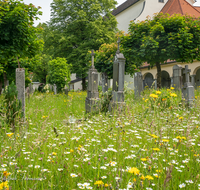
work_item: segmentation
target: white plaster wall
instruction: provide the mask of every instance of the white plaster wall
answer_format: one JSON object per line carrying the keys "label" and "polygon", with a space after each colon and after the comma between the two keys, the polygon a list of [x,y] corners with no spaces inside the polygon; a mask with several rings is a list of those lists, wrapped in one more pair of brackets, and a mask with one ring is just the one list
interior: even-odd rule
{"label": "white plaster wall", "polygon": [[125,10],[117,15],[116,14],[116,18],[118,23],[118,29],[121,30],[125,31],[127,34],[129,26],[131,20],[133,20],[138,17],[142,10],[143,6],[143,4],[144,0],[141,0]]}
{"label": "white plaster wall", "polygon": [[128,87],[132,89],[134,89],[134,78],[129,75],[125,75],[124,79],[127,83],[128,81]]}
{"label": "white plaster wall", "polygon": [[71,81],[76,79],[76,73],[72,73],[70,77]]}
{"label": "white plaster wall", "polygon": [[82,81],[80,81],[75,83],[74,84],[74,89],[75,91],[80,90],[82,90]]}
{"label": "white plaster wall", "polygon": [[162,3],[157,0],[146,0],[146,3],[145,8],[142,14],[135,20],[140,21],[141,21],[145,20],[147,16],[150,16],[152,18],[155,13],[159,13],[164,6],[166,4],[167,0],[164,0],[164,3]]}

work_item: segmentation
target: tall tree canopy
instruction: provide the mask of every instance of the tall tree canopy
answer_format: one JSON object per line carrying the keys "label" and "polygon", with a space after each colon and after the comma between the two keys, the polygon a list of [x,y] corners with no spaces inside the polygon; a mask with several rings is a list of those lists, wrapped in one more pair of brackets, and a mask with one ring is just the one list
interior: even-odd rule
{"label": "tall tree canopy", "polygon": [[42,49],[42,41],[37,40],[37,34],[40,29],[33,26],[34,22],[34,19],[38,19],[37,15],[41,15],[43,12],[39,11],[40,7],[36,8],[33,4],[26,5],[26,4],[19,0],[5,0],[0,2],[0,93],[1,91],[3,76],[4,74],[4,84],[7,78],[6,74],[11,67],[13,67],[13,59],[17,60],[17,57],[29,57],[33,56]]}
{"label": "tall tree canopy", "polygon": [[200,38],[199,34],[200,30],[200,19],[188,15],[184,16],[178,15],[176,14],[171,16],[167,14],[160,13],[151,20],[150,18],[144,21],[136,23],[132,21],[129,27],[129,35],[125,36],[123,40],[123,45],[125,57],[131,62],[139,67],[145,62],[149,63],[151,67],[156,66],[157,68],[157,83],[158,88],[161,88],[161,68],[160,64],[165,63],[169,60],[175,60],[179,62],[192,62],[200,57]]}
{"label": "tall tree canopy", "polygon": [[[49,35],[49,39],[50,43],[54,45],[54,52],[52,52],[54,57],[66,57],[68,63],[72,64],[72,72],[76,73],[83,78],[82,83],[84,90],[85,88],[85,78],[87,75],[88,68],[89,66],[86,57],[88,50],[95,49],[95,50],[99,49],[100,45],[104,43],[112,43],[117,29],[117,22],[115,18],[111,13],[111,10],[114,9],[117,2],[114,0],[54,0],[51,6],[51,10],[52,10],[50,23],[51,31],[53,31],[52,35]],[[54,38],[51,38],[53,34]]]}
{"label": "tall tree canopy", "polygon": [[37,34],[39,29],[33,26],[34,22],[33,23],[34,19],[38,19],[37,15],[39,15],[43,14],[39,11],[40,7],[36,8],[33,4],[27,5],[22,2],[23,1],[13,0],[9,0],[5,1],[1,1],[0,4],[0,62],[3,63],[8,62],[8,59],[19,56],[22,57],[30,56],[35,55],[35,53],[38,49],[39,46],[40,48],[39,42],[35,39],[37,39]]}

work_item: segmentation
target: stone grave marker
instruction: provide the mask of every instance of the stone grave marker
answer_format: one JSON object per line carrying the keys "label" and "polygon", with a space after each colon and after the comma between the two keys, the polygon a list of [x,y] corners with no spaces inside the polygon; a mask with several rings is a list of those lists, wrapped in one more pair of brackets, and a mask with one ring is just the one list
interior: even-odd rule
{"label": "stone grave marker", "polygon": [[142,91],[143,91],[144,87],[143,86],[143,78],[141,72],[138,72],[134,74],[134,89],[135,97],[139,97],[140,96]]}
{"label": "stone grave marker", "polygon": [[193,106],[192,105],[195,99],[194,90],[194,85],[193,87],[190,81],[190,75],[191,69],[188,69],[188,65],[185,65],[185,68],[183,72],[185,75],[185,81],[184,85],[182,89],[182,92],[186,102],[189,106]]}
{"label": "stone grave marker", "polygon": [[65,95],[69,96],[68,95],[69,89],[68,88],[66,84],[64,89]]}
{"label": "stone grave marker", "polygon": [[32,94],[33,94],[34,90],[33,89],[32,81],[29,85],[29,93]]}
{"label": "stone grave marker", "polygon": [[18,93],[18,101],[19,99],[22,103],[22,111],[25,118],[25,69],[21,68],[17,68],[16,71],[16,85]]}
{"label": "stone grave marker", "polygon": [[58,94],[57,93],[57,87],[55,83],[53,86],[54,95]]}
{"label": "stone grave marker", "polygon": [[118,49],[116,53],[114,62],[113,67],[113,82],[112,95],[112,99],[109,106],[109,111],[111,111],[117,107],[119,111],[123,109],[125,105],[124,98],[124,84],[125,66],[125,59],[123,54],[121,52],[120,54],[119,46],[120,42],[120,38],[118,38]]}
{"label": "stone grave marker", "polygon": [[176,90],[180,90],[181,89],[183,85],[182,70],[182,66],[180,65],[174,65],[173,68],[173,86]]}
{"label": "stone grave marker", "polygon": [[98,88],[98,73],[94,66],[94,56],[95,54],[93,49],[91,54],[92,58],[92,65],[90,69],[89,68],[88,79],[88,83],[87,96],[85,102],[85,106],[86,112],[95,112],[99,111],[100,107],[100,102]]}

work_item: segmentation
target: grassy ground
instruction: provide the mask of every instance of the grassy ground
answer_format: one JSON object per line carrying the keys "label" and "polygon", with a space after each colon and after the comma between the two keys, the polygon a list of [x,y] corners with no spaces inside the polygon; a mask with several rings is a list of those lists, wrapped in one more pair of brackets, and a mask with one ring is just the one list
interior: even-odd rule
{"label": "grassy ground", "polygon": [[135,99],[132,90],[125,93],[126,103],[126,109],[124,113],[99,113],[95,115],[85,115],[85,102],[86,92],[79,92],[69,93],[69,96],[62,94],[55,95],[51,94],[35,94],[26,100],[26,111],[27,123],[17,126],[15,134],[11,134],[8,127],[1,127],[0,140],[1,138],[0,155],[0,170],[4,179],[5,183],[0,183],[0,187],[9,185],[13,189],[38,189],[65,189],[132,189],[192,189],[200,189],[199,165],[200,159],[199,155],[200,145],[199,129],[200,121],[199,116],[200,110],[199,91],[195,92],[196,98],[193,108],[188,108],[181,99],[181,94],[176,92],[164,89],[160,91],[154,91],[146,89],[141,98]]}

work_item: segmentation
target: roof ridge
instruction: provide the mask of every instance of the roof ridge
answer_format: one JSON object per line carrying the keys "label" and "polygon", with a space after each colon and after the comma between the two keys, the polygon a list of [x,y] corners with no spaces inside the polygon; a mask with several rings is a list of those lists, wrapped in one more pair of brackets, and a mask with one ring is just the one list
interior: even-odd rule
{"label": "roof ridge", "polygon": [[[170,0],[167,1],[167,2],[163,7],[160,12],[162,12],[165,7],[169,2]],[[174,2],[174,0],[171,0],[172,2],[167,10],[168,11],[171,7]]]}
{"label": "roof ridge", "polygon": [[[180,1],[181,0],[178,0],[179,4],[182,14],[184,14],[183,11]],[[182,0],[184,1],[186,0],[184,0]],[[187,2],[188,1],[186,1],[186,2]]]}

